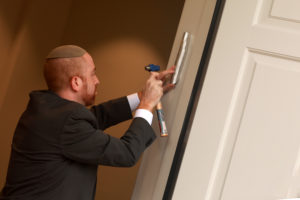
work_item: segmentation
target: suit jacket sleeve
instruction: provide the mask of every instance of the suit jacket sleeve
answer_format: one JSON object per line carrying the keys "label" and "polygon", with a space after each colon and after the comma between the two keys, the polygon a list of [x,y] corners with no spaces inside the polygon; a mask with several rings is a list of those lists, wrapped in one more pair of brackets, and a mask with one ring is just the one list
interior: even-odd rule
{"label": "suit jacket sleeve", "polygon": [[[129,128],[120,139],[111,136],[98,129],[96,124],[97,122],[95,116],[88,110],[83,107],[73,112],[67,119],[60,138],[63,155],[68,158],[82,163],[107,165],[112,166],[133,166],[138,160],[143,151],[153,142],[156,136],[152,128],[144,118],[134,118]],[[119,120],[111,120],[115,122]]]}
{"label": "suit jacket sleeve", "polygon": [[130,108],[127,97],[123,97],[121,98],[109,101],[106,102],[98,105],[91,108],[92,113],[96,116],[99,127],[102,131],[109,127],[119,123],[121,122],[132,118],[132,114]]}

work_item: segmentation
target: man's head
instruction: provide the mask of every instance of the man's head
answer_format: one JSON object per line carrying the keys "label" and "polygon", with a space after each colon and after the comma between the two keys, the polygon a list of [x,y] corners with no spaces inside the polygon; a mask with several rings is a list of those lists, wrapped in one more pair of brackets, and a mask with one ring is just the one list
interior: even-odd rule
{"label": "man's head", "polygon": [[44,76],[49,89],[63,97],[77,102],[83,104],[87,106],[93,104],[95,99],[96,93],[96,88],[99,83],[99,81],[95,73],[95,66],[93,60],[86,50],[80,47],[73,45],[64,45],[56,48],[51,51],[46,58],[46,61],[44,67]]}

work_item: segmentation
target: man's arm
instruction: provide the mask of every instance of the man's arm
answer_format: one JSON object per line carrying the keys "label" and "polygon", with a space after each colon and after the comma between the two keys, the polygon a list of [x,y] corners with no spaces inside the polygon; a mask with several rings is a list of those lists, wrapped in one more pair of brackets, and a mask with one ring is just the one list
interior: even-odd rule
{"label": "man's arm", "polygon": [[135,164],[144,150],[153,142],[156,137],[152,128],[145,119],[138,117],[134,118],[129,128],[120,139],[109,135],[100,130],[98,130],[93,126],[95,119],[93,115],[87,110],[81,107],[81,109],[74,111],[70,117],[67,120],[61,135],[61,144],[63,155],[70,159],[81,163],[92,164],[99,164],[113,166],[131,166]]}
{"label": "man's arm", "polygon": [[149,111],[144,109],[140,109],[136,110],[139,104],[140,104],[140,100],[137,92],[133,94],[129,95],[126,97],[124,97],[106,102],[98,105],[91,108],[91,112],[96,116],[99,127],[102,131],[109,127],[114,125],[132,118],[132,112],[136,111],[134,118],[139,117],[144,118],[150,125],[152,124],[153,114]]}
{"label": "man's arm", "polygon": [[132,118],[132,115],[128,100],[126,97],[116,99],[98,105],[91,108],[91,112],[95,115],[100,129],[104,130],[109,127]]}

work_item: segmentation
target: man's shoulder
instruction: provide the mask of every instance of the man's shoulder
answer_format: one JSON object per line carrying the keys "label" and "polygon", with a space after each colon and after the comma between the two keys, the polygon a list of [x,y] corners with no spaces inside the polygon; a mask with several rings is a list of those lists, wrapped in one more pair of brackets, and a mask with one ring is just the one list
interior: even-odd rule
{"label": "man's shoulder", "polygon": [[41,116],[45,117],[46,121],[59,121],[61,124],[69,120],[74,121],[80,120],[95,121],[95,115],[87,108],[83,105],[79,103],[62,98],[56,94],[50,91],[44,90],[40,91],[34,91],[30,93],[30,101],[27,110],[31,115],[34,114],[41,117]]}
{"label": "man's shoulder", "polygon": [[30,93],[30,100],[28,105],[24,113],[24,117],[29,116],[31,117],[29,118],[38,118],[38,119],[52,123],[56,121],[56,122],[60,123],[70,116],[74,115],[78,115],[81,113],[85,113],[90,111],[84,106],[76,102],[67,100],[60,97],[54,93],[50,91],[45,91],[41,90],[43,91],[34,91]]}
{"label": "man's shoulder", "polygon": [[40,90],[38,91],[33,91],[30,93],[30,97],[29,106],[32,107],[37,108],[40,110],[48,109],[51,110],[49,111],[58,109],[63,112],[68,111],[72,111],[78,109],[82,108],[81,107],[85,108],[84,106],[76,102],[65,99],[62,98],[53,92],[52,92],[48,90]]}

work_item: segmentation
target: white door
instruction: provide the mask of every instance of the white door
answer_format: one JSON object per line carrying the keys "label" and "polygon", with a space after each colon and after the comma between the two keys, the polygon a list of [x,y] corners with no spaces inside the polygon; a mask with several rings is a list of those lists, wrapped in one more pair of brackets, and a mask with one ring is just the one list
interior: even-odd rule
{"label": "white door", "polygon": [[225,6],[200,97],[180,171],[174,193],[173,199],[221,200],[273,200],[300,197],[300,0],[226,0]]}
{"label": "white door", "polygon": [[[216,0],[186,0],[184,6],[170,57],[168,67],[170,67],[175,64],[175,60],[179,49],[184,32],[188,32],[191,36],[187,53],[176,88],[169,93],[163,98],[162,102],[164,109],[166,124],[169,135],[168,137],[158,137],[157,139],[144,154],[142,162],[139,171],[132,197],[132,200],[157,200],[162,199],[170,171],[182,126],[193,86],[206,40],[214,9]],[[153,119],[153,127],[159,136],[159,131],[157,119]]]}

